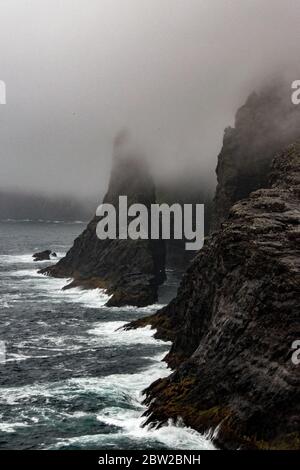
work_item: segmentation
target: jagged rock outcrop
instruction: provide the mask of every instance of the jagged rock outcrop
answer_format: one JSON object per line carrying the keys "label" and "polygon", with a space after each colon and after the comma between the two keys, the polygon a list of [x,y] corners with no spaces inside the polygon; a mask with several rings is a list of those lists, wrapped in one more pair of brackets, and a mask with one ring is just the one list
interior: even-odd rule
{"label": "jagged rock outcrop", "polygon": [[[162,240],[99,239],[96,234],[96,227],[100,217],[95,216],[84,231],[74,242],[73,246],[64,257],[54,266],[41,270],[42,273],[51,276],[73,278],[73,282],[69,286],[79,286],[87,288],[104,288],[111,297],[108,306],[134,305],[139,307],[154,303],[157,299],[157,288],[165,280],[165,249]],[[108,192],[104,198],[103,203],[109,203],[114,205],[118,217],[119,195],[126,195],[128,199],[128,206],[134,203],[143,203],[148,209],[155,201],[155,189],[145,163],[142,159],[131,155],[123,155],[119,148],[123,143],[124,136],[120,135],[116,140],[115,147],[115,154]]]}
{"label": "jagged rock outcrop", "polygon": [[[51,250],[45,250],[43,251],[34,253],[33,256],[33,260],[35,261],[39,261],[50,260],[51,252]],[[54,254],[55,256],[57,255],[55,254]]]}
{"label": "jagged rock outcrop", "polygon": [[170,304],[147,321],[156,327],[160,336],[173,340],[173,345],[166,359],[170,365],[177,368],[169,377],[156,381],[147,391],[148,423],[161,423],[170,418],[183,418],[185,424],[200,431],[217,430],[216,443],[225,448],[300,449],[300,367],[291,361],[293,341],[300,339],[300,230],[300,143],[296,143],[276,157],[273,164],[268,189],[259,189],[232,207],[229,217],[220,230],[210,236],[183,278],[176,297]]}
{"label": "jagged rock outcrop", "polygon": [[227,217],[231,206],[237,201],[248,196],[252,191],[266,186],[271,163],[274,156],[289,144],[300,138],[300,106],[295,106],[291,101],[291,92],[290,83],[278,82],[271,84],[260,92],[251,94],[244,105],[239,109],[236,115],[234,128],[229,127],[225,130],[222,150],[219,155],[216,172],[218,181],[214,203],[212,229],[218,229],[220,225]]}

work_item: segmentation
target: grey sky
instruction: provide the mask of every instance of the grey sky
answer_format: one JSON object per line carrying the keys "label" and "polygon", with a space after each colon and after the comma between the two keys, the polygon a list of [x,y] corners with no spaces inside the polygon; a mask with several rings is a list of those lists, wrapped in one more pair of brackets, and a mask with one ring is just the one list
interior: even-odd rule
{"label": "grey sky", "polygon": [[296,0],[0,0],[0,78],[7,84],[7,105],[0,107],[0,188],[18,188],[32,191],[41,190],[51,193],[69,193],[81,196],[103,191],[107,183],[114,135],[124,126],[130,129],[137,147],[149,157],[157,174],[173,176],[184,171],[201,172],[204,179],[213,181],[217,155],[221,145],[224,127],[233,122],[234,113],[250,91],[269,79],[279,70],[289,70],[299,61],[300,29],[300,2]]}

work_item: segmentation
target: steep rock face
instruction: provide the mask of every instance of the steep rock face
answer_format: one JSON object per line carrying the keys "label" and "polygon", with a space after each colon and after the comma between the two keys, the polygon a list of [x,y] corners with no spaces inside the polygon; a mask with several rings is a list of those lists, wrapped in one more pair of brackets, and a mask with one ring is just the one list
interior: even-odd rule
{"label": "steep rock face", "polygon": [[218,180],[214,204],[212,228],[217,230],[227,217],[231,206],[237,201],[248,196],[250,192],[266,186],[270,165],[275,154],[281,151],[284,147],[300,138],[300,107],[292,104],[290,84],[282,83],[273,84],[259,92],[251,94],[243,107],[239,109],[236,115],[234,128],[228,127],[225,131],[222,150],[218,158],[218,163],[216,171]]}
{"label": "steep rock face", "polygon": [[291,361],[292,343],[300,338],[300,234],[299,230],[300,214],[300,143],[296,143],[274,159],[268,189],[259,189],[232,207],[229,218],[220,231],[213,233],[193,262],[183,279],[176,298],[167,306],[147,321],[158,328],[158,335],[175,341],[167,358],[170,365],[177,368],[173,374],[152,384],[147,392],[149,422],[161,423],[168,419],[182,417],[185,423],[200,431],[218,428],[216,442],[225,448],[300,448],[300,368]]}
{"label": "steep rock face", "polygon": [[[74,242],[73,246],[64,257],[55,265],[42,270],[41,273],[56,277],[66,277],[75,279],[69,286],[80,286],[88,288],[94,288],[98,287],[107,289],[107,293],[112,296],[107,304],[113,306],[129,305],[144,306],[157,301],[157,286],[162,283],[165,277],[165,251],[163,242],[159,240],[149,240],[113,239],[99,240],[96,234],[96,227],[100,218],[95,216],[84,231]],[[113,204],[116,209],[118,221],[118,213],[119,195],[126,195],[128,199],[128,206],[134,203],[141,203],[148,207],[155,202],[155,189],[144,162],[137,157],[119,156],[115,148],[115,157],[108,191],[102,202]]]}
{"label": "steep rock face", "polygon": [[[178,177],[170,181],[166,181],[157,186],[157,198],[160,203],[166,203],[170,206],[179,204],[184,214],[184,204],[191,204],[194,209],[196,204],[204,204],[205,212],[205,234],[209,233],[212,204],[212,196],[210,188],[207,186],[205,181],[201,180],[202,176],[201,173],[195,171],[192,176],[190,173],[182,174]],[[188,240],[184,237],[181,239],[175,239],[171,232],[171,236],[170,240],[166,240],[166,267],[180,271],[186,268],[195,255],[195,251],[190,251],[185,249],[185,245]],[[195,219],[192,224],[196,224]],[[171,218],[172,222],[175,219]]]}

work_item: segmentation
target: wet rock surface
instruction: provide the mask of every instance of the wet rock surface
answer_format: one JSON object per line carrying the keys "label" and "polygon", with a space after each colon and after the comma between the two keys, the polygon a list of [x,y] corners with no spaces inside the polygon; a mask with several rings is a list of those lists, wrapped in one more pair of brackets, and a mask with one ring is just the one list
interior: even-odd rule
{"label": "wet rock surface", "polygon": [[133,326],[151,324],[158,329],[157,333],[159,337],[173,340],[173,345],[166,359],[175,370],[169,377],[157,381],[147,390],[148,422],[159,424],[171,418],[183,418],[185,424],[201,431],[215,430],[215,440],[219,446],[227,448],[291,449],[300,447],[300,368],[292,362],[292,343],[300,337],[300,247],[299,243],[300,231],[300,143],[296,143],[275,158],[272,166],[267,189],[259,189],[232,207],[228,219],[219,231],[212,234],[187,271],[183,278],[176,297],[170,304],[151,317],[136,322]]}
{"label": "wet rock surface", "polygon": [[53,254],[51,252],[51,250],[45,250],[43,251],[34,253],[33,256],[33,260],[35,261],[39,261],[50,260],[51,253],[52,254],[53,256],[57,256],[56,255],[54,252]]}
{"label": "wet rock surface", "polygon": [[[104,288],[111,297],[108,304],[112,306],[133,305],[141,307],[154,303],[157,299],[157,288],[165,280],[165,250],[164,243],[159,240],[153,240],[109,239],[101,240],[97,237],[96,230],[100,217],[95,216],[81,235],[75,240],[73,245],[66,255],[55,265],[41,270],[42,273],[50,276],[74,279],[67,287]],[[128,206],[134,203],[143,203],[148,209],[155,201],[155,189],[145,164],[140,158],[133,156],[121,156],[115,155],[108,191],[102,203],[110,203],[116,208],[117,220],[118,216],[119,196],[127,196]]]}

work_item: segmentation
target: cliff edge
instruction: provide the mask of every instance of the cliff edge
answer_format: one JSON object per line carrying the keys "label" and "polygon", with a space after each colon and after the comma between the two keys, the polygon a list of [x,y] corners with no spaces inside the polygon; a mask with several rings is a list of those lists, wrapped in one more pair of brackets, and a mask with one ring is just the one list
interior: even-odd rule
{"label": "cliff edge", "polygon": [[243,106],[236,113],[234,127],[229,127],[225,130],[222,149],[218,157],[218,162],[216,170],[217,178],[217,185],[213,211],[212,228],[217,230],[227,218],[231,206],[236,202],[246,197],[253,191],[266,186],[268,182],[268,177],[272,161],[275,155],[288,145],[300,139],[299,123],[300,119],[300,106],[296,106],[291,102],[290,93],[290,84],[281,81],[277,81],[263,88],[260,92],[251,94]]}
{"label": "cliff edge", "polygon": [[218,232],[213,233],[184,276],[175,299],[167,306],[147,321],[158,328],[158,336],[173,340],[173,345],[166,359],[169,364],[177,369],[173,374],[152,384],[147,391],[148,423],[162,423],[171,418],[182,418],[186,424],[201,432],[215,430],[215,442],[223,448],[300,449],[300,367],[292,362],[292,343],[300,338],[299,314],[300,310],[300,224],[300,143],[296,143],[275,158],[271,167],[268,189],[260,189],[251,193],[248,199],[242,200],[231,208],[228,219]]}

